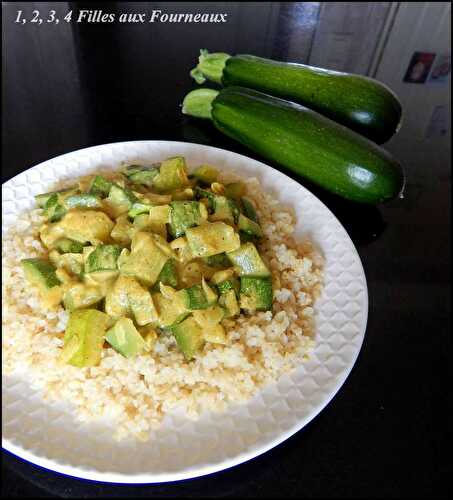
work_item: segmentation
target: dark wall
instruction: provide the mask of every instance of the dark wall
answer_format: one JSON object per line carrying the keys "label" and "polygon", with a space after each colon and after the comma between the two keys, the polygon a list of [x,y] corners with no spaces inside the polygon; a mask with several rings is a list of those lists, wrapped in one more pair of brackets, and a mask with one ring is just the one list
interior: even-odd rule
{"label": "dark wall", "polygon": [[[35,164],[62,153],[96,144],[135,139],[170,139],[200,142],[208,140],[200,129],[184,122],[179,106],[183,97],[193,84],[189,72],[196,61],[200,48],[206,47],[211,51],[241,52],[284,59],[288,39],[291,34],[291,3],[267,2],[226,2],[204,3],[176,2],[55,2],[18,3],[7,2],[2,4],[3,62],[3,180]],[[137,24],[90,24],[73,22],[80,8],[119,14],[123,12],[150,12],[158,8],[165,12],[213,12],[228,13],[226,24],[153,23]],[[29,21],[36,8],[44,19],[53,8],[61,20],[59,24],[14,23],[20,8]],[[63,22],[63,17],[71,8],[74,14],[72,23]],[[301,57],[307,57],[307,48],[301,46]]]}

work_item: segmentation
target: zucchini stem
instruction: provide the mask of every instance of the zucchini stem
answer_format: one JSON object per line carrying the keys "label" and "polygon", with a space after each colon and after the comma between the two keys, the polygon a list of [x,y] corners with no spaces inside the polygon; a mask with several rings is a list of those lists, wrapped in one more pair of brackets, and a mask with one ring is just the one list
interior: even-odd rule
{"label": "zucchini stem", "polygon": [[199,63],[190,73],[191,77],[199,84],[203,84],[207,80],[220,84],[222,83],[223,70],[227,59],[231,57],[229,54],[220,52],[211,54],[205,49],[200,49]]}
{"label": "zucchini stem", "polygon": [[212,102],[217,96],[219,92],[215,90],[207,88],[201,88],[192,91],[187,94],[183,101],[182,108],[182,113],[188,115],[201,118],[211,119]]}

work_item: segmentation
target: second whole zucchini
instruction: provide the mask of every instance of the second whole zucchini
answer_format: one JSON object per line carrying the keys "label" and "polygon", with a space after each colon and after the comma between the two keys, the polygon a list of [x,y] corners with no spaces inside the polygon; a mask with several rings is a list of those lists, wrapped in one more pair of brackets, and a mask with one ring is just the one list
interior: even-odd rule
{"label": "second whole zucchini", "polygon": [[219,130],[266,158],[274,161],[330,191],[350,200],[363,203],[376,204],[392,199],[402,192],[404,185],[404,175],[400,164],[385,150],[366,138],[306,107],[264,94],[260,92],[240,87],[229,87],[218,91],[207,89],[194,90],[187,95],[183,103],[183,113],[194,116],[211,119]]}
{"label": "second whole zucchini", "polygon": [[380,144],[389,140],[400,127],[402,114],[402,107],[397,97],[388,87],[374,79],[359,75],[313,67],[308,65],[276,61],[251,55],[231,55],[223,53],[212,53],[202,50],[199,59],[199,65],[190,73],[197,82],[201,83],[206,79],[219,83],[226,87],[231,86],[240,86],[249,88],[304,105]]}

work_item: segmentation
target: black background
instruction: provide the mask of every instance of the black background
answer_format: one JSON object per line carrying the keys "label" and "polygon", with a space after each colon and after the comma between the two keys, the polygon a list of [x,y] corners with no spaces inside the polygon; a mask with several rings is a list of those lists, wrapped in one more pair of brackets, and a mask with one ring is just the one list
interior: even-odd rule
{"label": "black background", "polygon": [[[360,207],[340,200],[304,182],[331,209],[347,229],[360,254],[368,280],[370,305],[366,338],[357,363],[340,393],[312,423],[280,446],[250,462],[211,476],[179,483],[142,486],[116,486],[73,479],[37,468],[4,452],[2,459],[2,495],[76,498],[95,496],[122,497],[129,496],[208,497],[227,496],[266,497],[446,497],[450,474],[451,456],[449,449],[451,403],[449,378],[450,324],[450,171],[433,171],[432,179],[409,174],[405,198],[378,208]],[[60,23],[56,26],[21,26],[13,23],[19,7],[29,16],[35,7],[43,13],[54,7],[62,18],[66,12],[58,12],[58,4],[5,2],[3,6],[2,181],[40,162],[75,149],[111,142],[145,139],[180,140],[218,146],[254,157],[250,152],[222,136],[209,124],[182,117],[179,106],[185,94],[194,86],[188,74],[201,47],[235,53],[248,53],[285,59],[288,32],[291,28],[291,3],[281,3],[277,31],[268,32],[265,6],[252,3],[239,4],[99,3],[72,3],[70,8],[98,8],[106,12],[148,12],[153,8],[179,12],[229,12],[231,21],[223,25],[137,25]]]}

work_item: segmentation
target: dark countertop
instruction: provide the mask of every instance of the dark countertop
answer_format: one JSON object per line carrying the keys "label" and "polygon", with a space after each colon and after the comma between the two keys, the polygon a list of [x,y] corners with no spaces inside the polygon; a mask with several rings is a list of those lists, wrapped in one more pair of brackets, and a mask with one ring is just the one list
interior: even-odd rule
{"label": "dark countertop", "polygon": [[[182,497],[398,497],[415,496],[446,497],[451,457],[447,443],[451,411],[449,376],[450,318],[450,172],[435,171],[430,178],[409,175],[405,198],[378,208],[359,206],[340,200],[304,182],[339,218],[355,243],[363,263],[368,282],[370,305],[367,333],[359,359],[341,391],[320,415],[301,431],[275,449],[241,466],[203,478],[171,484],[140,486],[117,486],[78,480],[40,469],[4,452],[2,459],[2,496],[85,498],[94,496],[123,497],[131,496]],[[188,75],[200,47],[207,46],[211,49],[285,58],[285,27],[290,21],[282,9],[279,33],[268,34],[262,16],[266,15],[254,4],[203,4],[203,11],[235,11],[237,23],[221,25],[151,25],[83,25],[61,23],[51,27],[22,26],[12,23],[19,7],[30,13],[30,4],[3,3],[3,181],[33,165],[63,153],[98,144],[137,139],[165,139],[213,145],[254,157],[249,151],[216,132],[210,124],[182,117],[179,106],[185,93],[194,86]],[[90,2],[89,8],[112,12],[119,4]],[[148,10],[152,4],[122,4],[121,10]],[[72,8],[83,8],[80,2]],[[195,8],[187,4],[185,11]]]}

